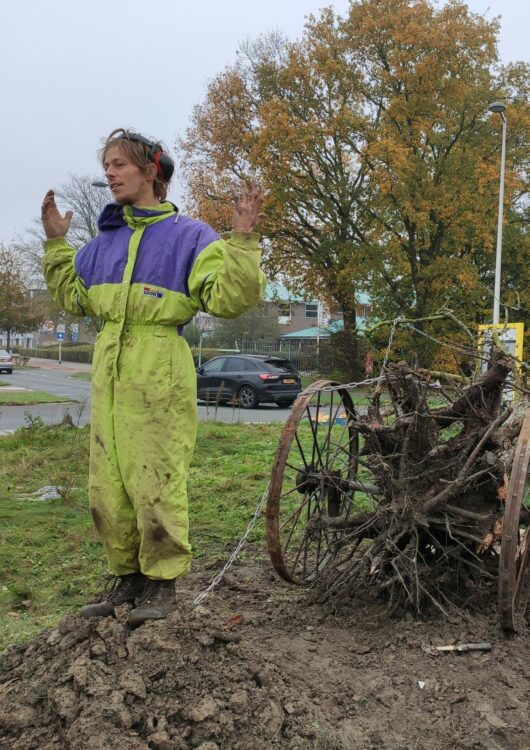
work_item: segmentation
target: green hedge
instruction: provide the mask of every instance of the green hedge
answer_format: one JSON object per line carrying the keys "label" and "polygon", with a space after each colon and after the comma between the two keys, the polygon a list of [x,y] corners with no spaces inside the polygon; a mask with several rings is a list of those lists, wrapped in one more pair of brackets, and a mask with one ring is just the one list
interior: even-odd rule
{"label": "green hedge", "polygon": [[[66,344],[61,347],[61,354],[62,360],[67,361],[88,363],[92,362],[94,348],[92,344]],[[58,360],[58,345],[51,345],[51,346],[36,348],[29,348],[17,347],[13,348],[13,352],[24,356]],[[223,353],[216,349],[202,348],[202,364]],[[199,349],[192,346],[191,350],[195,366],[198,367],[199,355]]]}
{"label": "green hedge", "polygon": [[[61,359],[66,361],[86,363],[91,364],[93,356],[93,345],[87,344],[74,346],[61,346]],[[20,347],[14,351],[22,356],[34,357],[39,358],[58,360],[59,348],[54,345],[49,347],[33,348],[24,348]]]}

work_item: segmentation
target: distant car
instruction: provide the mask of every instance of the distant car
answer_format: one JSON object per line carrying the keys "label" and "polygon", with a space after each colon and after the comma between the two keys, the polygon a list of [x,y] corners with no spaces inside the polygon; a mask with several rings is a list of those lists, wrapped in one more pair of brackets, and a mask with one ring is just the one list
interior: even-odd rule
{"label": "distant car", "polygon": [[227,355],[215,357],[197,369],[197,382],[198,398],[211,402],[218,400],[222,402],[237,401],[242,408],[250,409],[255,408],[261,403],[275,403],[281,407],[287,407],[292,404],[302,389],[300,373],[296,370],[289,360],[275,356]]}
{"label": "distant car", "polygon": [[0,373],[5,372],[8,374],[12,374],[13,368],[15,366],[14,357],[6,350],[0,349]]}

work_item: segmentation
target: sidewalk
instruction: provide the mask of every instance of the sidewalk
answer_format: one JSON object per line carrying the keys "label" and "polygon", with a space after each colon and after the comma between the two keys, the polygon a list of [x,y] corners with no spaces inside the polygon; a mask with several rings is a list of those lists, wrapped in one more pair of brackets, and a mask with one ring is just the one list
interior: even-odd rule
{"label": "sidewalk", "polygon": [[91,364],[86,363],[66,361],[63,359],[61,364],[56,360],[42,358],[30,357],[28,364],[30,366],[36,366],[40,368],[45,369],[79,372],[80,371],[86,371],[90,372],[92,368]]}

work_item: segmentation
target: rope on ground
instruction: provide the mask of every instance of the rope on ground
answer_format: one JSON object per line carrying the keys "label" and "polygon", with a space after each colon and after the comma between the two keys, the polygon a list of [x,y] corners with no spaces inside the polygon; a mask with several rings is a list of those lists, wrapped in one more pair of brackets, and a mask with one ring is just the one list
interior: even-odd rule
{"label": "rope on ground", "polygon": [[225,575],[237,558],[245,545],[259,517],[267,499],[269,487],[268,485],[257,505],[253,515],[248,524],[246,531],[239,541],[234,551],[221,571],[214,578],[206,589],[196,596],[193,603],[196,605],[200,604],[223,579]]}

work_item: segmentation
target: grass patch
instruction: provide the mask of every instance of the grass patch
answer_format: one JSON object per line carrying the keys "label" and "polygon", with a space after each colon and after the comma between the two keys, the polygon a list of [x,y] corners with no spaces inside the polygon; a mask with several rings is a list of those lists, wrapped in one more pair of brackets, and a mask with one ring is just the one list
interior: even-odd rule
{"label": "grass patch", "polygon": [[[230,425],[208,422],[199,424],[198,440],[189,475],[189,494],[191,537],[194,553],[198,557],[222,554],[226,542],[239,539],[269,481],[273,457],[277,448],[282,425],[278,423],[258,425]],[[260,542],[264,540],[265,526],[261,521],[254,530],[252,540]]]}
{"label": "grass patch", "polygon": [[76,379],[79,379],[85,381],[91,381],[91,372],[89,371],[82,371],[74,373],[69,376]]}
{"label": "grass patch", "polygon": [[0,381],[0,387],[6,386],[10,386],[11,384],[10,382],[2,381]]}
{"label": "grass patch", "polygon": [[[0,649],[10,642],[25,640],[56,621],[63,614],[81,603],[86,586],[95,585],[96,578],[103,570],[100,547],[87,512],[88,430],[63,427],[46,428],[36,419],[31,428],[22,429],[10,436],[1,439],[0,448],[3,458],[0,468],[0,527],[2,531],[2,544],[0,548]],[[61,501],[41,502],[23,497],[46,485],[63,486]]]}
{"label": "grass patch", "polygon": [[[88,474],[89,428],[45,427],[36,419],[30,426],[0,440],[0,525],[2,540],[0,547],[0,651],[11,643],[27,640],[44,628],[52,626],[65,614],[77,610],[93,592],[101,590],[106,569],[103,551],[89,515],[87,486]],[[225,556],[225,543],[239,540],[267,484],[282,425],[278,423],[263,425],[227,425],[209,422],[199,424],[197,446],[189,474],[190,538],[196,557]],[[62,499],[42,503],[26,496],[46,485],[62,486]],[[264,521],[259,520],[251,540],[264,542]]]}
{"label": "grass patch", "polygon": [[0,393],[0,405],[6,406],[17,405],[32,405],[46,403],[60,403],[69,402],[73,400],[65,396],[58,396],[40,391],[29,391],[9,392],[4,392]]}

